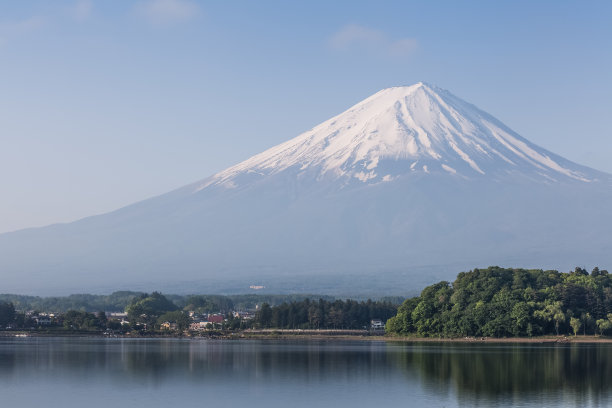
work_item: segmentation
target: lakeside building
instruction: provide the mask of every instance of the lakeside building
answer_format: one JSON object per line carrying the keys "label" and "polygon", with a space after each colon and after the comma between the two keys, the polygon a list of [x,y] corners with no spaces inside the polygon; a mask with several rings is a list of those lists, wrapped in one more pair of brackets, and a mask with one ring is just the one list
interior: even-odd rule
{"label": "lakeside building", "polygon": [[372,319],[371,322],[370,329],[376,331],[384,331],[385,327],[384,322],[380,319]]}
{"label": "lakeside building", "polygon": [[225,318],[223,315],[219,314],[209,314],[207,318],[208,322],[217,323],[217,324],[221,324],[224,322]]}
{"label": "lakeside building", "polygon": [[255,313],[247,311],[233,311],[232,314],[234,318],[238,318],[242,320],[250,320],[254,318],[255,317]]}
{"label": "lakeside building", "polygon": [[199,322],[194,322],[190,324],[189,329],[193,331],[200,331],[208,329],[209,327],[213,327],[214,323],[206,321],[201,321]]}
{"label": "lakeside building", "polygon": [[163,322],[160,326],[160,329],[165,330],[177,330],[178,328],[178,327],[177,323],[173,322],[171,322],[165,321],[167,322]]}

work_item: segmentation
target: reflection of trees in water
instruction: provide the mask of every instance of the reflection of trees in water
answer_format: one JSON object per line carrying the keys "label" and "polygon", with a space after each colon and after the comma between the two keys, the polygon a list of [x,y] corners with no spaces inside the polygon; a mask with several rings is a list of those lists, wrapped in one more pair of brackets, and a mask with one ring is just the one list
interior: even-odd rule
{"label": "reflection of trees in water", "polygon": [[85,379],[92,371],[106,366],[107,354],[105,344],[97,344],[94,348],[90,342],[84,344],[81,339],[73,342],[63,339],[29,338],[16,340],[4,339],[0,345],[0,376],[8,376],[18,372],[26,375],[31,372],[37,375],[52,375],[59,370],[71,373],[75,378]]}
{"label": "reflection of trees in water", "polygon": [[[285,380],[313,383],[325,381],[331,378],[337,381],[349,381],[366,377],[379,378],[392,377],[393,373],[389,372],[384,353],[386,346],[382,343],[377,344],[360,342],[355,343],[313,342],[293,342],[289,341],[273,342],[266,341],[216,342],[193,341],[182,350],[162,354],[167,361],[165,369],[172,371],[172,375],[181,375],[195,381],[205,380],[210,381],[246,380],[263,382]],[[140,369],[136,364],[131,367],[135,372]]]}
{"label": "reflection of trees in water", "polygon": [[7,376],[15,369],[16,363],[16,358],[14,354],[0,351],[0,379]]}
{"label": "reflection of trees in water", "polygon": [[0,346],[0,357],[6,356],[5,363],[0,366],[0,376],[9,375],[16,370],[43,373],[52,371],[58,374],[74,377],[77,381],[105,377],[110,381],[126,385],[147,383],[158,384],[168,381],[187,381],[211,383],[229,381],[243,381],[260,382],[286,380],[310,383],[324,382],[330,379],[347,382],[357,380],[396,378],[398,372],[390,371],[385,354],[386,344],[381,342],[257,341],[213,341],[158,339],[133,340],[129,339],[106,340],[70,339],[46,339],[8,346]]}
{"label": "reflection of trees in water", "polygon": [[371,342],[305,341],[213,341],[158,339],[130,340],[71,339],[41,339],[0,343],[0,379],[58,376],[70,377],[74,382],[101,381],[128,387],[132,385],[154,385],[179,382],[212,385],[224,383],[250,384],[254,385],[291,382],[316,385],[328,382],[339,384],[368,384],[395,383],[404,376],[407,386],[421,382],[427,392],[443,396],[453,392],[463,402],[521,399],[539,396],[571,393],[575,400],[585,397],[598,401],[610,399],[609,380],[612,376],[612,345],[561,345],[557,346],[429,343],[419,344]]}
{"label": "reflection of trees in water", "polygon": [[455,388],[459,396],[470,398],[476,397],[501,398],[520,395],[522,397],[543,393],[570,393],[576,397],[587,396],[597,399],[609,396],[611,388],[609,380],[612,376],[612,346],[606,344],[596,345],[576,344],[551,346],[522,344],[518,345],[434,344],[417,344],[413,345],[398,345],[398,351],[389,356],[412,379],[416,371],[428,387],[448,390],[449,386]]}

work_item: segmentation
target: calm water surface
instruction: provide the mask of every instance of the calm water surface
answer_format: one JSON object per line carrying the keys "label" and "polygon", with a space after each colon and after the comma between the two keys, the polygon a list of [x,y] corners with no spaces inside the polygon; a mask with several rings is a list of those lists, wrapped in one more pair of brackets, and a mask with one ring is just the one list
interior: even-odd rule
{"label": "calm water surface", "polygon": [[357,407],[376,406],[423,407],[493,406],[498,407],[569,407],[612,406],[612,345],[565,345],[409,343],[350,341],[230,341],[153,339],[0,338],[0,406],[13,407],[55,406],[60,407],[107,407],[111,406],[184,407]]}

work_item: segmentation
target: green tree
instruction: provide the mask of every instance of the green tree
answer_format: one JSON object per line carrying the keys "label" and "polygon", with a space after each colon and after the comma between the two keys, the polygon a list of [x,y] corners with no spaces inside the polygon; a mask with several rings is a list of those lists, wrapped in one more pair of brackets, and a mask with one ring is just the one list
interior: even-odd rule
{"label": "green tree", "polygon": [[397,311],[397,315],[388,319],[385,328],[385,332],[392,334],[403,334],[403,335],[411,333],[415,331],[412,318],[412,313],[419,302],[419,298],[411,298],[405,300],[400,306]]}
{"label": "green tree", "polygon": [[15,322],[16,312],[13,303],[5,302],[0,302],[0,328],[3,328],[9,324]]}
{"label": "green tree", "polygon": [[199,313],[228,313],[234,309],[234,305],[232,301],[229,297],[217,295],[191,295],[186,300],[186,305],[183,309],[187,311],[195,311]]}
{"label": "green tree", "polygon": [[157,321],[157,325],[160,325],[165,322],[176,323],[179,331],[184,331],[189,327],[190,321],[189,317],[184,311],[180,311],[176,311],[166,312],[158,317]]}
{"label": "green tree", "polygon": [[582,323],[583,330],[583,334],[586,335],[588,330],[595,324],[595,320],[592,318],[591,314],[587,312],[582,314],[581,317],[583,324]]}
{"label": "green tree", "polygon": [[68,310],[63,316],[63,324],[64,328],[74,330],[98,330],[104,327],[99,320],[94,314],[86,312],[73,310]]}
{"label": "green tree", "polygon": [[612,329],[612,323],[610,320],[606,319],[599,319],[595,322],[599,330],[600,335],[604,335],[605,334],[611,329]]}
{"label": "green tree", "polygon": [[263,303],[259,309],[256,313],[255,319],[263,328],[271,327],[272,321],[272,309],[268,303]]}
{"label": "green tree", "polygon": [[130,321],[153,323],[155,322],[156,318],[166,312],[175,311],[179,308],[159,292],[154,292],[149,295],[144,294],[132,300],[132,301],[126,308]]}
{"label": "green tree", "polygon": [[514,304],[514,305],[510,314],[510,318],[512,319],[513,323],[512,331],[515,336],[520,336],[527,333],[528,326],[531,322],[531,308],[527,302],[518,302]]}
{"label": "green tree", "polygon": [[107,327],[108,320],[104,311],[100,311],[96,313],[96,317],[98,322],[98,325],[103,328],[106,327]]}
{"label": "green tree", "polygon": [[553,322],[557,337],[559,334],[559,328],[561,323],[565,321],[565,315],[561,308],[561,302],[558,301],[548,302],[543,309],[534,311],[534,316],[542,319],[548,322]]}
{"label": "green tree", "polygon": [[579,318],[571,317],[570,320],[570,326],[572,327],[574,334],[574,336],[576,336],[581,327],[582,323],[580,319]]}

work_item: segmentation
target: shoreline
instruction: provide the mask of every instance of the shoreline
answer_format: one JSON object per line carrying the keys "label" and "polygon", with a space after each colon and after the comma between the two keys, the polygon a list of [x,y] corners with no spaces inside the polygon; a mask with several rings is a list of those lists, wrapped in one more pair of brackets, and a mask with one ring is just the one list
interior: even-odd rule
{"label": "shoreline", "polygon": [[137,335],[122,334],[110,335],[99,333],[77,333],[13,331],[0,331],[0,338],[27,338],[31,337],[62,338],[114,338],[137,339],[169,339],[214,340],[336,340],[381,341],[403,343],[446,343],[469,344],[498,343],[507,344],[511,343],[520,344],[591,344],[612,343],[612,337],[603,337],[594,335],[562,336],[519,337],[500,338],[486,337],[467,337],[455,338],[433,337],[412,337],[392,336],[358,333],[340,333],[336,330],[331,333],[283,333],[279,331],[272,331],[268,333],[256,332],[215,332],[202,335],[159,334]]}
{"label": "shoreline", "polygon": [[590,335],[586,336],[547,336],[527,338],[528,337],[502,338],[482,338],[478,337],[456,338],[409,337],[385,336],[378,336],[374,335],[366,336],[332,335],[254,335],[241,338],[248,339],[268,339],[289,340],[293,339],[342,340],[380,341],[403,343],[450,343],[465,344],[502,343],[507,344],[511,343],[520,344],[589,344],[608,343],[612,344],[612,338],[608,337],[602,337]]}
{"label": "shoreline", "polygon": [[510,337],[506,338],[480,337],[452,338],[433,338],[411,337],[400,337],[384,336],[385,340],[389,341],[412,342],[428,343],[429,342],[460,343],[470,344],[477,343],[500,343],[547,344],[575,344],[580,343],[584,344],[607,343],[612,343],[612,338],[608,337],[603,337],[591,335],[580,336],[553,336],[527,337]]}

